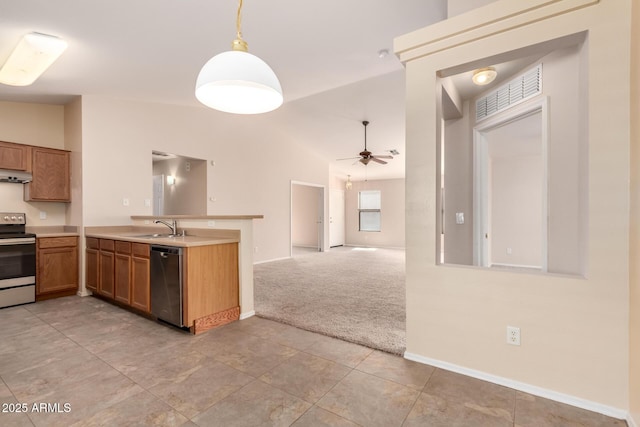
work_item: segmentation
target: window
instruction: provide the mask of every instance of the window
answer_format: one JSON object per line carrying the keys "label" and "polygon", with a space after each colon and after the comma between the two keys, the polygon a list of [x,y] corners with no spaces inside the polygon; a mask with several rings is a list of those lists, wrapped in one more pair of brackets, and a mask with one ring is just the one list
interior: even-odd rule
{"label": "window", "polygon": [[364,231],[377,232],[381,231],[381,193],[377,190],[372,190],[368,191],[359,191],[359,231]]}

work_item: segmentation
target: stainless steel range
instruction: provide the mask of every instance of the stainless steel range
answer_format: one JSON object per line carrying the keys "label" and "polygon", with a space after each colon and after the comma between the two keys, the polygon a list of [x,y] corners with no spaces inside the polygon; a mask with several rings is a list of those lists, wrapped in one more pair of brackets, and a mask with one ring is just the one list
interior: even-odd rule
{"label": "stainless steel range", "polygon": [[36,249],[35,240],[35,234],[26,233],[26,215],[22,213],[0,213],[0,308],[7,307],[35,302]]}

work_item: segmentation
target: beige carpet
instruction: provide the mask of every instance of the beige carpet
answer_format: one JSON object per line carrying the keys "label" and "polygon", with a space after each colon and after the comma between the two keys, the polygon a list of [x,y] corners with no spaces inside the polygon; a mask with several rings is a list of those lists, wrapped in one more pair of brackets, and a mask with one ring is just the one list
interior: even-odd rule
{"label": "beige carpet", "polygon": [[346,247],[332,249],[328,252],[306,254],[290,259],[261,264],[254,266],[255,291],[255,309],[258,316],[292,325],[302,329],[313,331],[395,354],[403,354],[405,347],[405,255],[404,250],[382,249],[363,249]]}

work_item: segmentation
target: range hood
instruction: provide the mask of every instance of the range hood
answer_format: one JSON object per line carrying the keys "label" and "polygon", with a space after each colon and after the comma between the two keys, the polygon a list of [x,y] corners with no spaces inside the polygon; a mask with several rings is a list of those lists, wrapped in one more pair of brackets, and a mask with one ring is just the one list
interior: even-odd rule
{"label": "range hood", "polygon": [[31,182],[32,180],[32,174],[27,172],[19,171],[12,170],[0,169],[0,182],[19,183],[21,184]]}

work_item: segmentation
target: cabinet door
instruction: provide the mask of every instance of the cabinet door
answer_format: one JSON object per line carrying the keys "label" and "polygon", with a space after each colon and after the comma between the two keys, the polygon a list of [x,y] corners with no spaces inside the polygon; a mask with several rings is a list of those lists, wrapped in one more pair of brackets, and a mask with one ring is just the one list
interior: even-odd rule
{"label": "cabinet door", "polygon": [[28,170],[29,146],[4,142],[0,142],[0,169],[6,169],[24,171]]}
{"label": "cabinet door", "polygon": [[32,147],[32,167],[33,181],[25,185],[25,200],[30,201],[53,201],[70,202],[70,153],[66,151],[39,147]]}
{"label": "cabinet door", "polygon": [[112,298],[114,297],[114,269],[115,261],[114,252],[112,252],[101,250],[99,253],[99,284],[98,293],[101,295]]}
{"label": "cabinet door", "polygon": [[131,306],[150,314],[150,262],[148,258],[133,256],[131,259],[132,275],[131,273],[132,281]]}
{"label": "cabinet door", "polygon": [[131,256],[126,254],[116,253],[115,256],[115,299],[126,304],[130,304],[131,300],[130,289],[131,291]]}
{"label": "cabinet door", "polygon": [[41,294],[60,291],[76,290],[78,285],[78,258],[77,247],[55,247],[51,248],[39,249],[38,254],[37,285],[37,294]]}
{"label": "cabinet door", "polygon": [[99,251],[95,249],[86,248],[86,288],[92,291],[96,292],[98,291],[99,275]]}

